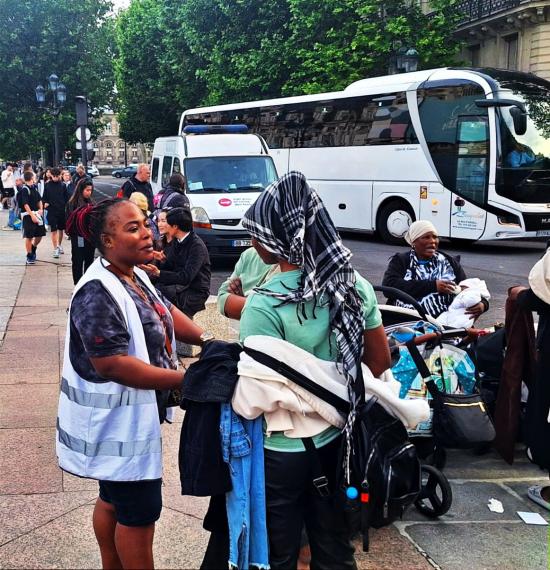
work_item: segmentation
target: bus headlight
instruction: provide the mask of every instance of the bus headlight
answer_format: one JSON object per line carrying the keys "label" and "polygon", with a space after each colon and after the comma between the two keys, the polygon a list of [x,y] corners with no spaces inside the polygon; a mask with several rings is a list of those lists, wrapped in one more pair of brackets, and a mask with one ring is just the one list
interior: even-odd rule
{"label": "bus headlight", "polygon": [[195,228],[212,229],[211,223],[209,218],[204,208],[200,207],[192,207],[191,210],[193,222],[193,225]]}

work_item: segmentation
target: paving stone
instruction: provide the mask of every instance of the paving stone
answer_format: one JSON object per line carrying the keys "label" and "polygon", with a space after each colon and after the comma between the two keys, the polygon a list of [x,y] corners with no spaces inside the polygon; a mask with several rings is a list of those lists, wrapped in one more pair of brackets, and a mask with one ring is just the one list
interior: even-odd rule
{"label": "paving stone", "polygon": [[0,429],[0,456],[1,460],[0,479],[0,491],[3,495],[16,494],[52,493],[62,492],[62,477],[55,455],[55,428],[32,428],[30,429]]}
{"label": "paving stone", "polygon": [[28,428],[55,427],[57,414],[57,403],[59,392],[58,384],[20,384],[0,385],[0,400],[3,404],[0,408],[0,428]]}
{"label": "paving stone", "polygon": [[414,523],[405,527],[408,534],[443,570],[542,570],[548,567],[548,527],[526,525],[516,516],[510,518],[510,522],[494,523],[487,522],[483,523],[472,522],[453,524],[438,523],[438,524]]}
{"label": "paving stone", "polygon": [[70,493],[69,492],[26,495],[0,495],[0,518],[3,522],[0,526],[0,545],[42,526],[62,515],[90,502],[95,499],[96,494],[89,492]]}

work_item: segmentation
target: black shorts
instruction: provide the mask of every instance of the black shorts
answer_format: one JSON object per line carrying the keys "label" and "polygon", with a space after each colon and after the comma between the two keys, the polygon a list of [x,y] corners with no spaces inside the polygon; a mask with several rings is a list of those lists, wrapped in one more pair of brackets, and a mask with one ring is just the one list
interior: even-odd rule
{"label": "black shorts", "polygon": [[47,222],[50,227],[51,231],[65,230],[65,223],[66,221],[64,212],[62,212],[55,210],[47,209]]}
{"label": "black shorts", "polygon": [[117,522],[124,525],[133,527],[146,526],[153,523],[159,519],[162,508],[162,498],[161,489],[162,479],[141,481],[99,481],[99,497],[114,507]]}
{"label": "black shorts", "polygon": [[23,216],[22,225],[23,223],[23,238],[29,238],[42,237],[46,235],[44,224],[40,225],[34,223],[31,217],[28,213],[27,215]]}

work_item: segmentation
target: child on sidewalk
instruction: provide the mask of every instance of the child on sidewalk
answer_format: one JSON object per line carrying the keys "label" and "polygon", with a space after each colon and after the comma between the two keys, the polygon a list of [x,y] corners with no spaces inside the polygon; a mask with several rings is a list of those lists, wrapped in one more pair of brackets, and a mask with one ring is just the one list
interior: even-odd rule
{"label": "child on sidewalk", "polygon": [[51,179],[45,184],[43,197],[44,207],[48,215],[48,222],[50,227],[54,258],[59,258],[59,255],[64,253],[62,245],[63,235],[65,228],[65,211],[69,196],[66,187],[61,181],[61,170],[55,167],[51,171]]}
{"label": "child on sidewalk", "polygon": [[23,236],[25,240],[26,255],[26,264],[31,265],[35,264],[37,247],[41,240],[46,235],[43,218],[43,211],[42,200],[35,183],[35,173],[27,170],[24,174],[24,184],[20,191],[20,195],[18,201],[21,209],[21,213],[23,228]]}

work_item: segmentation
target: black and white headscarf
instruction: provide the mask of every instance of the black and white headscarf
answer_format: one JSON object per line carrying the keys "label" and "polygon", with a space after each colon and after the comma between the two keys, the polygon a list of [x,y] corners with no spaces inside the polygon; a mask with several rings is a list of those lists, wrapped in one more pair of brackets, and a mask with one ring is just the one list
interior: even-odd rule
{"label": "black and white headscarf", "polygon": [[298,318],[305,318],[304,303],[310,301],[317,303],[325,294],[329,301],[331,331],[335,333],[338,351],[337,361],[341,366],[349,386],[351,402],[355,402],[352,385],[363,349],[363,327],[362,302],[355,288],[355,275],[350,260],[352,254],[344,245],[320,197],[309,186],[304,175],[295,171],[291,171],[267,187],[245,214],[242,221],[244,228],[268,251],[294,265],[301,267],[302,273],[299,287],[286,293],[278,293],[260,288],[259,292],[281,300],[281,304],[296,303]]}
{"label": "black and white headscarf", "polygon": [[[438,280],[454,281],[456,277],[453,269],[447,258],[439,252],[436,252],[432,258],[426,262],[420,262],[413,248],[411,249],[409,266],[403,278],[405,280],[433,281]],[[442,313],[447,311],[454,298],[451,294],[443,294],[436,292],[432,292],[420,299],[419,302],[429,316],[436,318]],[[413,308],[413,306],[402,301],[396,300],[396,305],[407,308]]]}

